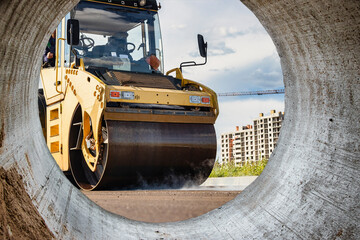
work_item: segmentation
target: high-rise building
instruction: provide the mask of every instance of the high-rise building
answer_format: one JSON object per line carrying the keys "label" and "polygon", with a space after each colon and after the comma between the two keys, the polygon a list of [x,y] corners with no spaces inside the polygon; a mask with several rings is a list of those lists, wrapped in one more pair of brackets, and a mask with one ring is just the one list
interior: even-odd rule
{"label": "high-rise building", "polygon": [[237,165],[242,165],[248,162],[253,162],[269,158],[275,147],[278,139],[282,122],[284,118],[284,113],[271,110],[269,116],[264,116],[264,114],[260,113],[258,118],[253,120],[253,125],[244,126],[240,128],[237,126],[235,132],[225,133],[221,135],[221,162],[227,162],[232,161]]}
{"label": "high-rise building", "polygon": [[233,133],[227,133],[221,135],[221,161],[224,162],[232,161],[233,159]]}

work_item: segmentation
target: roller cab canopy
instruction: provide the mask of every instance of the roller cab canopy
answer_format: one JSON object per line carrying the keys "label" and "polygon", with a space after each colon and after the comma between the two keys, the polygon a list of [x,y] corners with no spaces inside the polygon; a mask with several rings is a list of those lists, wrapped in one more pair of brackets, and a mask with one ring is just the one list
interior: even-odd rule
{"label": "roller cab canopy", "polygon": [[87,0],[90,2],[96,2],[113,5],[128,7],[136,8],[146,10],[152,10],[156,11],[160,8],[159,7],[157,4],[156,0],[109,0],[97,0],[91,1],[93,0]]}

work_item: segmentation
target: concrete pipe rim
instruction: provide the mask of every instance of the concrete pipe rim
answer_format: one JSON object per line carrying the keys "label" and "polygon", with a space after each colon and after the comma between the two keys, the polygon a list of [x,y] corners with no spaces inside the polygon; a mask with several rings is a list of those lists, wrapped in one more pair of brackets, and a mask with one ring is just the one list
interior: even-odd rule
{"label": "concrete pipe rim", "polygon": [[0,104],[0,148],[1,152],[0,165],[7,171],[14,168],[22,178],[22,187],[53,236],[58,239],[87,239],[104,238],[113,239],[156,238],[173,239],[206,238],[211,239],[243,239],[326,238],[355,239],[359,232],[359,149],[359,67],[358,61],[360,53],[358,41],[360,18],[358,14],[360,3],[356,1],[297,1],[294,8],[294,2],[285,0],[277,1],[244,0],[245,5],[251,9],[266,28],[277,47],[281,60],[286,90],[285,102],[287,114],[275,154],[262,175],[237,198],[218,209],[197,218],[175,223],[152,224],[132,221],[105,211],[89,200],[66,180],[47,150],[42,135],[36,109],[36,93],[40,62],[34,63],[33,59],[41,59],[42,51],[47,41],[46,36],[55,28],[57,23],[78,1],[72,0],[40,1],[31,0],[26,2],[5,0],[0,3],[0,32],[4,38],[1,42],[0,89],[2,96],[6,96]]}

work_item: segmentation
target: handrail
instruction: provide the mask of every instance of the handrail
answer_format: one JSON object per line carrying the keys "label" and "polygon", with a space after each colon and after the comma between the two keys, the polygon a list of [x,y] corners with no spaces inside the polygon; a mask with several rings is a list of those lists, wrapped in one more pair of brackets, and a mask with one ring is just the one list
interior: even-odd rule
{"label": "handrail", "polygon": [[181,86],[184,87],[185,85],[183,76],[181,70],[179,68],[176,68],[172,69],[167,72],[166,73],[167,76],[171,73],[175,71],[176,73],[176,78],[181,80]]}
{"label": "handrail", "polygon": [[[56,62],[55,60],[56,66],[55,65],[56,71],[56,83],[55,81],[56,87],[56,91],[61,94],[64,92],[58,90],[58,65],[59,49],[60,40],[65,40],[63,41],[67,40],[64,38],[59,38],[57,43],[56,52]],[[62,80],[60,85],[62,86]]]}

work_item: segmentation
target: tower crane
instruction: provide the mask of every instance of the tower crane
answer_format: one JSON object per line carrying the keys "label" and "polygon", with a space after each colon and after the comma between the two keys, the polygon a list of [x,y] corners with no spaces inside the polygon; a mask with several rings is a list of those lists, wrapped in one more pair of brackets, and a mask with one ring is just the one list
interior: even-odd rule
{"label": "tower crane", "polygon": [[269,90],[250,91],[236,92],[232,92],[220,93],[217,95],[222,97],[225,96],[238,96],[255,95],[261,95],[278,94],[284,94],[286,89],[282,88],[281,89]]}

